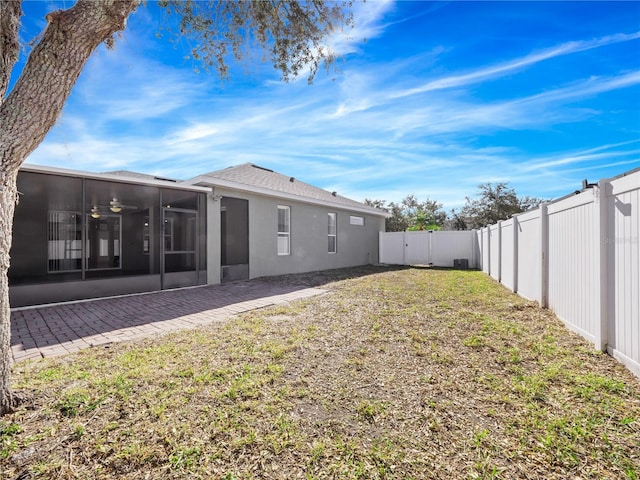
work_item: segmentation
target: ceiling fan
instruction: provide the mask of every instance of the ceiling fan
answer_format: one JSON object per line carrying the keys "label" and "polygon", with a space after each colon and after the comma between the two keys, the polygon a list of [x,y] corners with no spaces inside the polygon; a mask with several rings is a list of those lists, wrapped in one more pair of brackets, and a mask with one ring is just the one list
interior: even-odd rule
{"label": "ceiling fan", "polygon": [[124,209],[135,209],[139,208],[137,206],[127,205],[122,204],[115,196],[109,203],[109,209],[114,213],[119,213]]}
{"label": "ceiling fan", "polygon": [[109,210],[114,213],[121,213],[125,209],[138,209],[137,206],[123,204],[119,201],[117,197],[114,197],[109,203],[108,205],[93,205],[90,210],[91,214],[91,217],[96,219],[101,217],[101,211]]}

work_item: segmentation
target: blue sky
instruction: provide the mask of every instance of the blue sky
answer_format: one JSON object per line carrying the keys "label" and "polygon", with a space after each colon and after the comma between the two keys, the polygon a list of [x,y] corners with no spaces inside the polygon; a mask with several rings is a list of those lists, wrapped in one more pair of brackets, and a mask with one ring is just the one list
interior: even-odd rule
{"label": "blue sky", "polygon": [[[187,41],[173,45],[155,35],[164,16],[153,1],[133,14],[114,50],[99,49],[88,63],[55,127],[27,162],[89,171],[130,170],[183,179],[248,161],[358,200],[369,198],[398,201],[409,194],[442,202],[447,210],[459,206],[484,182],[509,182],[519,194],[553,199],[579,188],[583,178],[594,181],[640,167],[640,2],[387,2],[371,0],[355,6],[356,26],[348,38],[337,36],[329,42],[342,58],[331,73],[320,72],[310,87],[305,78],[285,84],[269,64],[247,63],[233,66],[231,79],[222,83],[214,74],[196,73],[194,63],[184,58],[189,48]],[[42,14],[57,2],[26,2],[23,38],[45,26]]]}

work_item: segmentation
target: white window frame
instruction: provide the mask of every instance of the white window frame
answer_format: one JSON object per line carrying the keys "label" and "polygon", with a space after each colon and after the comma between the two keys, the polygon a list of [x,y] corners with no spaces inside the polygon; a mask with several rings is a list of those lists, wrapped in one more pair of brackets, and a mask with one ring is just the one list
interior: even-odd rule
{"label": "white window frame", "polygon": [[[333,212],[328,212],[328,254],[337,254],[337,213]],[[331,250],[330,245],[329,239],[334,238],[333,247],[333,251]],[[334,230],[332,234],[331,227],[332,223],[331,220],[333,217],[333,222]]]}
{"label": "white window frame", "polygon": [[[278,256],[289,256],[291,253],[291,243],[290,239],[291,233],[291,210],[290,206],[278,205],[277,208],[277,245],[277,252]],[[279,219],[280,217],[280,211],[285,211],[285,230],[281,231]],[[286,247],[286,251],[282,248],[282,247]]]}
{"label": "white window frame", "polygon": [[359,216],[351,215],[350,218],[350,225],[360,226],[364,226],[365,224],[365,220],[363,216]]}

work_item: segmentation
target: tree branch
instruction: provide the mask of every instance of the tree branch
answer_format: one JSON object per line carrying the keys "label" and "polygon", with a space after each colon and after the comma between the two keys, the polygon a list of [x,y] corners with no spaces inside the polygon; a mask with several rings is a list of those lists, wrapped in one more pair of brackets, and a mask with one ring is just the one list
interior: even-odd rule
{"label": "tree branch", "polygon": [[[47,15],[48,24],[41,39],[32,51],[19,79],[0,107],[0,171],[8,172],[17,170],[27,155],[37,147],[55,123],[71,90],[90,55],[99,44],[110,39],[112,35],[125,27],[127,16],[140,4],[139,0],[79,0],[72,8]],[[17,3],[3,1],[2,5]]]}
{"label": "tree branch", "polygon": [[22,16],[21,2],[17,1],[0,1],[0,105],[2,104],[7,91],[9,82],[13,68],[19,57],[19,36],[18,36],[21,14]]}

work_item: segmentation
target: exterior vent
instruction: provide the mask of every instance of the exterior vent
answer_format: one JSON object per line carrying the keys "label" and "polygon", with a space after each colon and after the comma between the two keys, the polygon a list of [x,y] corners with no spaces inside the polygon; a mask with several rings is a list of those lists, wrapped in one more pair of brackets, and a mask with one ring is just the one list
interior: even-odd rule
{"label": "exterior vent", "polygon": [[338,192],[334,191],[330,194],[335,197],[337,194],[337,193]]}
{"label": "exterior vent", "polygon": [[178,181],[174,179],[167,178],[163,177],[156,176],[152,177],[156,180],[170,182],[177,183]]}
{"label": "exterior vent", "polygon": [[463,270],[468,270],[469,268],[469,260],[467,259],[454,259],[453,262],[453,268]]}
{"label": "exterior vent", "polygon": [[258,169],[269,172],[273,173],[273,170],[263,167],[253,164],[251,164],[252,167]]}

